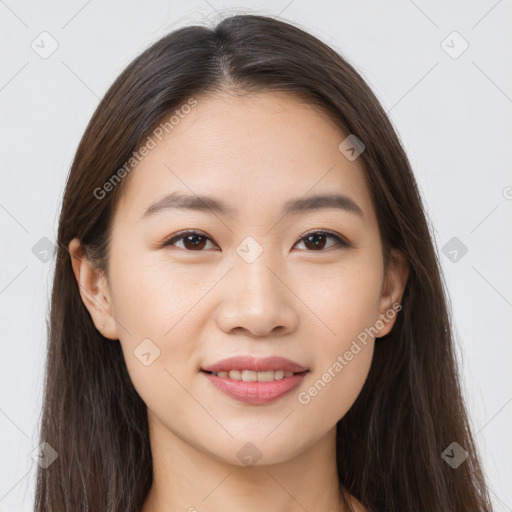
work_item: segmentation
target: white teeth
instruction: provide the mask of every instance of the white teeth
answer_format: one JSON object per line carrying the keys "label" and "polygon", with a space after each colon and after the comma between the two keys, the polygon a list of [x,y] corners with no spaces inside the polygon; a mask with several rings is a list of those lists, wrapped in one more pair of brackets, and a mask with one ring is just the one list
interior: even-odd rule
{"label": "white teeth", "polygon": [[266,371],[264,372],[258,372],[257,375],[257,380],[260,382],[266,382],[275,380],[274,375],[275,371]]}
{"label": "white teeth", "polygon": [[258,381],[258,376],[259,376],[258,372],[244,370],[240,373],[242,373],[241,378],[244,381],[249,382],[253,382]]}
{"label": "white teeth", "polygon": [[258,372],[247,370],[233,370],[229,371],[221,371],[213,374],[223,378],[229,377],[229,379],[248,382],[268,382],[276,380],[281,380],[284,378],[291,377],[295,374],[290,371],[276,370],[278,371],[268,371]]}

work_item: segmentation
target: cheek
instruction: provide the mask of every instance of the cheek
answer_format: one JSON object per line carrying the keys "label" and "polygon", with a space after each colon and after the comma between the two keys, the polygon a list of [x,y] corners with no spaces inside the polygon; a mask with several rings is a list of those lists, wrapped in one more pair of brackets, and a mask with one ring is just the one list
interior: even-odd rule
{"label": "cheek", "polygon": [[358,342],[354,344],[348,343],[339,351],[332,353],[328,361],[312,375],[307,384],[297,395],[297,406],[301,419],[301,427],[306,431],[310,430],[314,431],[320,423],[325,430],[334,426],[348,411],[356,400],[366,380],[371,364],[374,344],[371,340],[364,344]]}
{"label": "cheek", "polygon": [[114,305],[115,315],[118,325],[119,338],[130,377],[136,390],[150,409],[157,410],[165,410],[171,406],[178,414],[185,403],[190,405],[190,399],[179,383],[187,384],[190,377],[192,363],[197,357],[197,345],[190,341],[199,338],[201,318],[194,314],[198,298],[205,294],[212,285],[199,280],[191,283],[192,270],[187,273],[172,270],[160,263],[156,264],[146,255],[126,250],[126,257],[120,259],[120,251],[112,251],[112,259],[110,284]]}
{"label": "cheek", "polygon": [[133,337],[132,343],[145,338],[164,339],[172,338],[174,333],[185,328],[181,322],[194,308],[199,298],[206,294],[215,282],[215,276],[210,275],[204,276],[198,268],[191,265],[178,265],[165,258],[164,251],[137,251],[125,251],[126,255],[122,258],[113,250],[112,261],[118,262],[112,266],[111,279],[114,298],[115,317],[126,327],[131,336],[121,329],[120,335],[127,339]]}
{"label": "cheek", "polygon": [[333,425],[347,412],[358,396],[368,375],[373,355],[375,331],[372,329],[379,317],[380,288],[382,281],[380,261],[362,256],[321,280],[317,280],[314,293],[308,292],[308,304],[321,320],[309,323],[317,326],[317,330],[309,332],[309,339],[315,339],[315,365],[314,370],[307,383],[297,396],[298,403],[309,412],[305,416],[307,422],[316,418]]}
{"label": "cheek", "polygon": [[[316,272],[314,279],[304,273],[304,277],[297,284],[298,296],[306,298],[305,302],[320,320],[319,328],[321,331],[327,354],[333,349],[342,350],[345,343],[355,337],[366,328],[374,325],[379,316],[380,291],[382,282],[382,262],[378,259],[373,259],[371,251],[364,253],[355,253],[338,266],[332,266],[322,272]],[[318,324],[317,320],[311,323]]]}
{"label": "cheek", "polygon": [[331,318],[331,326],[335,332],[335,336],[330,332],[322,336],[316,336],[315,351],[314,366],[311,373],[301,389],[297,394],[297,402],[309,427],[314,429],[314,424],[319,421],[324,425],[332,426],[345,415],[357,398],[368,376],[372,360],[374,347],[374,340],[368,319],[368,311],[364,308],[365,302],[348,302],[345,309],[337,309],[338,315]]}

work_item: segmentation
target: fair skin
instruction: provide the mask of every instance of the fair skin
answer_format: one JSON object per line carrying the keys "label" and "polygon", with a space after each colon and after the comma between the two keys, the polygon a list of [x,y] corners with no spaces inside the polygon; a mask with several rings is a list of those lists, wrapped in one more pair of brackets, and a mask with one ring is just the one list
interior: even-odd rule
{"label": "fair skin", "polygon": [[[345,136],[326,114],[283,93],[272,92],[240,97],[231,94],[199,97],[197,106],[131,172],[114,214],[108,277],[88,262],[75,238],[68,247],[83,301],[98,331],[109,340],[119,340],[133,385],[147,406],[154,471],[153,484],[142,512],[181,511],[343,511],[336,467],[335,425],[354,403],[368,375],[374,347],[374,336],[306,405],[298,400],[351,346],[354,339],[401,301],[409,267],[398,251],[385,275],[376,215],[360,158],[350,162],[337,148]],[[202,367],[233,355],[282,356],[297,362],[309,370],[299,387],[273,402],[261,405],[246,404],[222,393],[199,371]],[[228,203],[235,214],[169,208],[145,217],[146,208],[173,191],[194,195],[209,195]],[[330,208],[281,214],[285,201],[326,192],[347,195],[361,208],[363,216],[342,209]],[[133,351],[146,338],[160,350],[159,357],[146,367]],[[263,249],[259,257],[249,263],[235,249],[249,236]],[[173,235],[190,229],[201,231],[200,250],[183,238],[170,246],[160,246]],[[328,234],[320,235],[319,248],[302,237],[313,231],[331,230],[354,245],[346,248]],[[249,467],[236,455],[248,442],[256,447],[261,458]],[[390,332],[397,315],[378,329],[377,338]],[[365,509],[352,497],[352,505],[357,512]]]}

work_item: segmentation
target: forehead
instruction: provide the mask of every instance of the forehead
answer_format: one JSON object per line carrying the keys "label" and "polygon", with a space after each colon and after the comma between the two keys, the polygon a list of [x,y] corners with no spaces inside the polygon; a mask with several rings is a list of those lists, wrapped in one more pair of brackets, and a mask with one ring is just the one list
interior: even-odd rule
{"label": "forehead", "polygon": [[172,192],[180,192],[184,194],[215,197],[230,205],[230,211],[239,216],[250,211],[254,215],[280,212],[289,199],[327,193],[339,193],[352,198],[364,212],[364,217],[369,227],[375,226],[375,216],[361,157],[351,162],[337,148],[347,136],[321,108],[305,103],[289,93],[267,92],[247,95],[220,94],[196,97],[196,106],[176,114],[172,127],[131,172],[116,209],[116,216],[137,221],[151,204]]}

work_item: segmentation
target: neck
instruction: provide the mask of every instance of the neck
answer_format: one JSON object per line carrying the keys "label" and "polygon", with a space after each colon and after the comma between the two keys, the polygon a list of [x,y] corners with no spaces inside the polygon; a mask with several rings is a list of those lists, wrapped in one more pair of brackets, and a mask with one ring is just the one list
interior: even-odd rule
{"label": "neck", "polygon": [[191,445],[170,431],[148,412],[153,465],[153,483],[141,512],[161,512],[171,510],[181,510],[185,512],[211,512],[221,510],[225,512],[254,512],[264,510],[278,510],[282,512],[292,512],[308,510],[319,510],[337,512],[345,512],[341,497],[336,466],[336,427],[332,428],[325,436],[287,461],[274,464],[247,466],[230,464],[215,457],[202,448]]}

